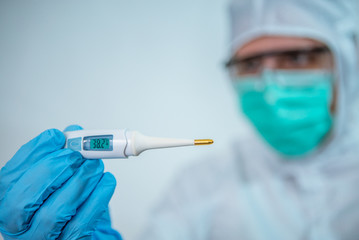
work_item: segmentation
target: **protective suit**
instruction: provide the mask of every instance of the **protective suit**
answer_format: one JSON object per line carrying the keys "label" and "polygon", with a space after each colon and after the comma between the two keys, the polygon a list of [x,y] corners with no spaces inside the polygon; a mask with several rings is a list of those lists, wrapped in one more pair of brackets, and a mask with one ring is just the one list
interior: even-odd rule
{"label": "protective suit", "polygon": [[359,82],[357,49],[355,44],[356,26],[354,1],[344,0],[327,1],[323,0],[244,0],[233,1],[230,7],[232,32],[231,55],[247,42],[264,35],[306,37],[318,40],[326,44],[334,55],[337,80],[337,108],[330,140],[323,148],[308,156],[291,162],[274,152],[258,135],[248,121],[248,132],[239,137],[230,148],[223,151],[216,156],[212,156],[185,170],[180,174],[154,212],[149,225],[140,239],[228,239],[249,239],[253,240],[268,239],[359,239],[359,119],[358,88]]}

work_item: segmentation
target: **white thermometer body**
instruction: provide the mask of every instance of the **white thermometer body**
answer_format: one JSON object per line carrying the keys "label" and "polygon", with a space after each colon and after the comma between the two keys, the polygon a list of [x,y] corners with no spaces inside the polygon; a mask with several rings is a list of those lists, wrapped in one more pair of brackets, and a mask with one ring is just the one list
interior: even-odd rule
{"label": "white thermometer body", "polygon": [[81,153],[83,157],[88,159],[121,158],[126,158],[129,156],[137,156],[142,152],[149,149],[163,148],[185,146],[213,144],[213,140],[209,139],[196,140],[188,139],[182,139],[160,138],[145,136],[136,131],[119,130],[84,130],[64,132],[66,139],[65,147]]}

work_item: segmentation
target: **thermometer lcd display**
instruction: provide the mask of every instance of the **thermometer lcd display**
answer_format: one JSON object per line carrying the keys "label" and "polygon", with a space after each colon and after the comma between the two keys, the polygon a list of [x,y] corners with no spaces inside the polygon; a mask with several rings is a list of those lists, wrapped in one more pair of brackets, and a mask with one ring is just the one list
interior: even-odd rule
{"label": "thermometer lcd display", "polygon": [[90,142],[90,148],[91,150],[95,150],[102,149],[100,150],[109,149],[110,146],[109,141],[110,143],[109,139],[105,138],[100,138],[98,139],[91,139]]}
{"label": "thermometer lcd display", "polygon": [[113,149],[113,135],[101,135],[99,136],[88,136],[84,137],[83,142],[83,149],[87,151],[112,151]]}

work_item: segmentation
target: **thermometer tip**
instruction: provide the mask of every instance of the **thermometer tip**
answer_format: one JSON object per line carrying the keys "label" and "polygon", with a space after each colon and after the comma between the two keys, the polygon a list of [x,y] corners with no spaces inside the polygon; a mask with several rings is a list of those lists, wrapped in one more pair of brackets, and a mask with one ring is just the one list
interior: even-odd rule
{"label": "thermometer tip", "polygon": [[213,144],[213,140],[211,139],[197,139],[195,140],[194,141],[194,145],[208,145]]}

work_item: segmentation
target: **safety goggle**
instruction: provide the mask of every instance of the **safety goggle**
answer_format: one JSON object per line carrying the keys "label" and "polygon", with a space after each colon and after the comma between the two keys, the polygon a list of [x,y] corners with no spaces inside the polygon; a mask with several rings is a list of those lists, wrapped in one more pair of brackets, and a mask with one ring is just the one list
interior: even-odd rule
{"label": "safety goggle", "polygon": [[332,59],[330,50],[326,46],[316,47],[304,49],[288,50],[278,50],[265,52],[257,55],[254,55],[242,58],[234,57],[227,62],[226,66],[229,70],[232,77],[235,77],[249,75],[256,75],[261,73],[264,69],[268,68],[268,61],[271,61],[269,68],[285,70],[304,70],[308,69],[312,70],[319,69],[317,70],[324,69],[328,70],[332,68]]}

